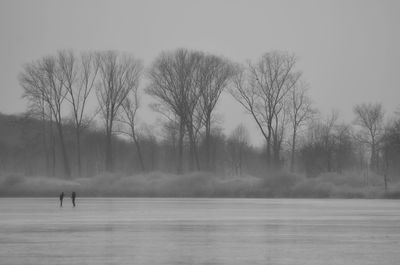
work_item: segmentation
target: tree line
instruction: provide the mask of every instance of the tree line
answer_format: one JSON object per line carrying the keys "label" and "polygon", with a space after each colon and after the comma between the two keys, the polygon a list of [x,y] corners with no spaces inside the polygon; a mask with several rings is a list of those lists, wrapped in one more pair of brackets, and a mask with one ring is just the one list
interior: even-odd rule
{"label": "tree line", "polygon": [[[372,171],[381,174],[385,177],[399,175],[400,144],[400,120],[398,116],[385,123],[382,104],[363,103],[354,107],[355,121],[349,124],[339,122],[337,111],[324,118],[314,106],[308,92],[309,86],[297,66],[297,57],[291,53],[274,51],[265,53],[257,60],[244,63],[235,63],[226,58],[205,52],[183,49],[161,52],[146,69],[141,60],[129,54],[113,51],[88,52],[60,51],[53,55],[43,57],[24,65],[19,77],[19,81],[24,90],[23,96],[29,101],[28,113],[40,123],[38,151],[48,175],[82,176],[83,160],[86,161],[86,176],[89,160],[94,160],[98,171],[114,172],[126,168],[137,171],[161,170],[180,174],[190,171],[208,171],[229,174],[250,174],[261,175],[273,171],[287,170],[305,173],[309,176],[315,176],[323,172],[342,172],[346,170]],[[264,140],[265,144],[257,147],[250,145],[248,129],[241,124],[228,135],[224,135],[215,109],[223,93],[231,95],[252,118]],[[143,92],[152,98],[151,108],[163,117],[163,122],[158,126],[163,132],[158,136],[150,126],[138,122],[138,111],[142,105],[140,99]],[[89,148],[89,143],[95,139],[96,144]]]}

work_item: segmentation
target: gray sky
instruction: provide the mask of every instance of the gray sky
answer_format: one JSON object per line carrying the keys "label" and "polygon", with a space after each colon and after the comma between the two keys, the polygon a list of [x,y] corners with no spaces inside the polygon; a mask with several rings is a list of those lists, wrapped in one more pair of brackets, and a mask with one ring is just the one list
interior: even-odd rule
{"label": "gray sky", "polygon": [[[1,0],[0,5],[0,113],[15,113],[24,111],[26,103],[21,99],[22,90],[16,80],[23,64],[55,52],[60,49],[72,49],[76,51],[112,49],[129,52],[142,59],[147,66],[163,50],[169,50],[181,47],[196,49],[221,55],[238,62],[257,59],[264,53],[273,50],[283,50],[295,53],[299,57],[298,68],[303,71],[303,76],[311,84],[310,94],[317,107],[324,113],[336,108],[344,120],[349,121],[353,119],[352,109],[355,104],[365,102],[382,102],[389,115],[400,105],[400,1],[365,1],[320,1],[220,1],[214,0],[190,1],[186,0],[152,1],[20,1]],[[223,117],[228,130],[246,119],[239,105],[226,94],[217,109]],[[257,134],[256,127],[247,119],[250,130]],[[149,115],[148,111],[142,111],[143,120]]]}

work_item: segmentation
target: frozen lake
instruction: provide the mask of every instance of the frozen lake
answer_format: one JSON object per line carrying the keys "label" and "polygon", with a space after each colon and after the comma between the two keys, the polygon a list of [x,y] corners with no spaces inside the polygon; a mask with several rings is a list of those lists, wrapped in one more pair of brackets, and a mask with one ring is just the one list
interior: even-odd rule
{"label": "frozen lake", "polygon": [[342,265],[356,264],[363,265],[389,264],[400,265],[400,201],[385,200],[251,199],[190,199],[78,198],[76,208],[72,208],[70,199],[66,198],[63,208],[58,208],[58,198],[0,198],[0,265],[47,264],[51,265],[64,264],[142,264],[147,265],[170,264],[218,264],[241,265],[245,264]]}

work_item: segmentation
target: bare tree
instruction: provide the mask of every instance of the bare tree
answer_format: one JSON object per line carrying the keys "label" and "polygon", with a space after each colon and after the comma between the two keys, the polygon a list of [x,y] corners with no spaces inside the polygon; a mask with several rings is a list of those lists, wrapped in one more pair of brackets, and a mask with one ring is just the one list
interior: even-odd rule
{"label": "bare tree", "polygon": [[81,162],[81,133],[85,126],[85,116],[84,116],[88,99],[94,87],[98,71],[98,64],[94,54],[92,53],[83,53],[77,58],[72,51],[60,51],[58,54],[58,59],[60,66],[62,76],[65,81],[64,85],[68,93],[67,99],[70,103],[72,107],[73,118],[75,127],[75,131],[77,155],[78,175],[81,176],[82,167]]}
{"label": "bare tree", "polygon": [[389,179],[390,174],[394,175],[399,175],[400,169],[400,119],[399,112],[395,112],[397,113],[397,117],[390,121],[385,128],[385,132],[382,138],[382,145],[381,149],[383,153],[383,173],[384,177],[385,191],[387,191]]}
{"label": "bare tree", "polygon": [[243,171],[243,159],[245,151],[248,146],[249,139],[249,135],[248,132],[243,124],[241,124],[235,128],[228,139],[227,148],[228,146],[228,151],[232,166],[236,175],[242,175]]}
{"label": "bare tree", "polygon": [[335,169],[338,173],[342,173],[345,168],[349,168],[349,165],[355,166],[358,160],[356,146],[353,141],[352,127],[347,124],[343,123],[337,125],[334,132],[335,136]]}
{"label": "bare tree", "polygon": [[97,84],[96,89],[99,105],[105,125],[106,136],[105,141],[105,166],[107,171],[113,171],[114,169],[113,163],[112,142],[113,129],[114,123],[119,112],[129,93],[138,87],[141,73],[143,68],[141,61],[129,55],[118,53],[114,51],[98,52],[99,64],[99,76],[100,80]]}
{"label": "bare tree", "polygon": [[333,154],[335,146],[335,139],[334,130],[337,124],[338,119],[339,115],[337,111],[332,111],[330,115],[321,123],[319,128],[320,138],[321,136],[320,141],[321,140],[324,152],[324,156],[326,164],[326,168],[327,172],[331,172],[333,167]]}
{"label": "bare tree", "polygon": [[177,173],[183,173],[183,142],[186,128],[188,130],[190,145],[190,161],[192,169],[195,149],[195,145],[193,123],[193,117],[199,96],[197,83],[198,65],[201,53],[189,51],[184,49],[179,49],[173,52],[165,52],[161,53],[150,68],[149,73],[150,84],[146,90],[147,94],[154,96],[160,104],[159,105],[162,109],[171,112],[178,120],[179,127],[178,148]]}
{"label": "bare tree", "polygon": [[292,128],[291,154],[290,169],[292,173],[294,170],[295,159],[296,145],[296,141],[298,132],[305,123],[312,118],[315,113],[315,111],[312,107],[311,101],[307,94],[307,90],[308,86],[305,82],[299,81],[293,88],[290,93],[289,104],[289,115]]}
{"label": "bare tree", "polygon": [[55,152],[53,152],[51,157],[50,153],[55,147],[53,143],[53,129],[51,119],[51,113],[49,112],[47,104],[43,96],[39,97],[30,97],[29,102],[28,109],[25,115],[28,117],[38,118],[41,122],[42,145],[45,156],[46,172],[47,176],[55,175]]}
{"label": "bare tree", "polygon": [[356,116],[356,123],[363,129],[361,137],[370,147],[371,151],[370,164],[371,169],[373,170],[377,169],[377,147],[379,139],[382,133],[382,129],[384,113],[381,104],[376,103],[375,105],[371,103],[358,105],[354,106],[354,112]]}
{"label": "bare tree", "polygon": [[211,168],[211,124],[213,116],[213,112],[221,94],[228,84],[231,78],[234,76],[235,72],[233,65],[225,59],[211,55],[207,55],[202,58],[200,69],[199,78],[200,91],[201,97],[199,102],[199,106],[201,115],[205,129],[206,162],[206,167],[209,171]]}
{"label": "bare tree", "polygon": [[295,71],[296,57],[290,54],[281,52],[273,52],[264,54],[256,64],[249,63],[247,68],[239,70],[234,79],[234,88],[230,91],[232,95],[252,116],[266,141],[267,147],[267,162],[271,165],[272,147],[274,150],[274,162],[278,164],[280,147],[280,140],[279,135],[282,135],[283,121],[281,118],[286,116],[281,113],[284,109],[284,105],[288,94],[296,84],[301,75],[299,72]]}
{"label": "bare tree", "polygon": [[350,125],[343,123],[338,123],[338,114],[336,111],[332,111],[329,115],[324,118],[313,119],[309,124],[308,132],[305,134],[306,138],[300,149],[299,156],[301,162],[308,176],[314,176],[314,177],[323,172],[334,172],[341,173],[346,169],[356,169],[360,157],[358,152],[362,152],[356,145],[356,143],[353,139],[352,129]]}
{"label": "bare tree", "polygon": [[64,175],[69,178],[71,175],[69,160],[65,144],[63,127],[62,114],[63,104],[67,95],[67,91],[64,85],[65,81],[60,69],[59,63],[56,57],[52,56],[48,56],[30,64],[26,64],[23,71],[19,77],[20,84],[24,88],[24,92],[23,96],[32,102],[37,102],[41,100],[45,101],[51,113],[51,117],[54,117],[59,136],[61,151],[63,159]]}
{"label": "bare tree", "polygon": [[131,91],[132,98],[128,96],[123,103],[122,107],[123,109],[123,113],[120,121],[128,126],[129,128],[128,132],[124,132],[131,138],[135,145],[137,152],[140,165],[142,171],[145,171],[145,167],[142,153],[140,144],[138,138],[136,124],[137,126],[137,112],[140,106],[139,101],[138,95],[138,91],[137,87]]}

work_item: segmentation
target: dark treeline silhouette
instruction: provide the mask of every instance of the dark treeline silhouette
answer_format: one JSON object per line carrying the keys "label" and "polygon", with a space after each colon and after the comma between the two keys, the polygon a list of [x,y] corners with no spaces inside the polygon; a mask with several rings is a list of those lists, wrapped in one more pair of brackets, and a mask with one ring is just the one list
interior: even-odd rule
{"label": "dark treeline silhouette", "polygon": [[[24,90],[23,95],[29,103],[27,112],[22,115],[0,115],[0,174],[15,173],[26,175],[38,175],[68,179],[91,177],[107,172],[129,175],[154,171],[181,174],[202,171],[217,175],[253,176],[263,178],[281,172],[291,172],[313,178],[328,172],[342,174],[354,172],[363,178],[368,186],[369,175],[380,175],[386,189],[400,177],[400,118],[398,114],[386,115],[381,104],[364,103],[354,106],[354,120],[350,123],[341,122],[337,112],[333,112],[325,117],[314,107],[308,92],[308,85],[296,63],[298,58],[293,54],[275,51],[266,53],[257,61],[244,64],[234,63],[225,58],[202,52],[183,49],[162,52],[146,69],[142,62],[129,54],[111,51],[77,53],[72,51],[61,51],[54,55],[43,57],[24,65],[19,76],[20,83]],[[255,123],[256,127],[246,128],[239,120],[236,129],[225,134],[214,110],[221,96],[227,97],[232,96]],[[152,98],[151,108],[163,117],[162,122],[154,124],[139,123],[140,98],[144,93]],[[250,145],[249,132],[252,128],[257,128],[265,142],[260,146]]]}

